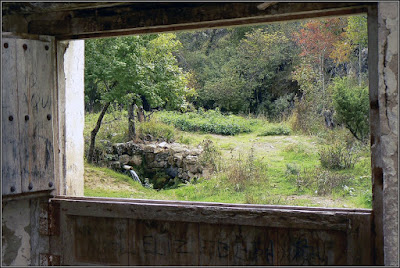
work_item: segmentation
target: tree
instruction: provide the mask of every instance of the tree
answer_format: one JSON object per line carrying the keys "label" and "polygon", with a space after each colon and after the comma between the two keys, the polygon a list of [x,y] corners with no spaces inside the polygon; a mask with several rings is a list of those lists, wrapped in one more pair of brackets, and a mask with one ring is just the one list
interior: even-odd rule
{"label": "tree", "polygon": [[351,61],[352,56],[356,50],[357,51],[358,67],[358,85],[361,86],[362,82],[362,76],[361,78],[362,68],[362,50],[368,46],[368,38],[367,23],[367,19],[365,15],[361,15],[357,16],[352,16],[347,18],[347,26],[343,29],[345,30],[342,34],[342,38],[336,41],[334,45],[334,49],[330,56],[338,63],[342,63]]}
{"label": "tree", "polygon": [[[175,108],[182,104],[190,90],[186,88],[186,76],[178,66],[175,58],[172,53],[177,50],[180,44],[172,33],[162,35],[133,36],[118,38],[107,38],[90,40],[86,41],[85,52],[86,63],[85,74],[85,86],[95,85],[100,94],[103,107],[98,119],[96,126],[91,133],[91,142],[88,154],[88,161],[92,163],[96,136],[101,126],[102,119],[111,103],[122,103],[133,109],[133,105],[141,105],[144,98],[151,107],[158,107]],[[129,123],[130,121],[131,139],[135,136],[134,118],[130,109]]]}
{"label": "tree", "polygon": [[344,20],[339,18],[331,18],[333,19],[321,20],[311,20],[304,24],[302,29],[293,35],[302,49],[300,56],[306,57],[318,66],[319,73],[322,90],[322,98],[325,98],[326,94],[325,86],[326,86],[325,76],[326,68],[325,63],[334,49],[334,44],[340,37],[340,35],[345,24]]}
{"label": "tree", "polygon": [[240,71],[241,75],[246,82],[243,90],[247,90],[253,93],[249,104],[252,112],[261,112],[266,109],[268,113],[271,113],[272,108],[270,104],[274,100],[285,94],[290,87],[289,83],[290,81],[289,77],[292,65],[290,41],[282,31],[270,31],[267,29],[257,28],[246,34],[244,39],[242,39],[238,48],[237,64]]}
{"label": "tree", "polygon": [[342,78],[335,78],[333,85],[333,97],[337,120],[346,126],[356,139],[363,141],[367,140],[369,133],[369,101],[368,86],[357,86],[355,81],[348,77],[344,77]]}
{"label": "tree", "polygon": [[280,25],[267,25],[249,26],[225,29],[200,31],[177,34],[184,46],[179,53],[179,63],[186,71],[190,71],[193,75],[198,95],[195,103],[197,107],[202,107],[209,109],[220,107],[222,111],[238,113],[242,112],[265,113],[269,115],[276,114],[277,109],[273,109],[274,101],[297,90],[297,86],[290,78],[294,59],[298,54],[294,43],[290,38],[290,29],[298,29],[299,23],[290,22]]}

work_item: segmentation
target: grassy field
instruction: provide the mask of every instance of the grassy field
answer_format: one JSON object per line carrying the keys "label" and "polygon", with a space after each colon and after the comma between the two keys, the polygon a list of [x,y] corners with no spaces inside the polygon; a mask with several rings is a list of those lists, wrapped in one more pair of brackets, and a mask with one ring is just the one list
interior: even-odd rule
{"label": "grassy field", "polygon": [[[191,132],[174,129],[174,141],[196,146],[204,140],[211,140],[216,149],[221,153],[221,157],[214,160],[218,163],[219,169],[210,180],[203,179],[187,184],[180,184],[177,188],[158,191],[146,188],[135,182],[128,176],[107,169],[85,164],[85,196],[91,196],[170,200],[180,200],[214,202],[264,204],[334,207],[371,208],[371,188],[370,154],[368,146],[355,146],[351,166],[340,170],[322,167],[319,153],[327,144],[334,148],[335,142],[349,139],[349,133],[344,129],[329,131],[319,136],[304,136],[287,129],[285,124],[272,124],[262,119],[251,119],[251,131],[247,131],[234,135],[220,135],[204,132]],[[109,140],[113,142],[120,142],[124,139],[126,120],[120,113],[106,115],[104,128],[99,132],[99,140]],[[87,139],[96,118],[94,114],[86,117],[85,139]],[[159,120],[153,127],[160,125],[161,117],[167,114],[157,114],[153,120]],[[276,128],[283,129],[282,133],[276,133]]]}

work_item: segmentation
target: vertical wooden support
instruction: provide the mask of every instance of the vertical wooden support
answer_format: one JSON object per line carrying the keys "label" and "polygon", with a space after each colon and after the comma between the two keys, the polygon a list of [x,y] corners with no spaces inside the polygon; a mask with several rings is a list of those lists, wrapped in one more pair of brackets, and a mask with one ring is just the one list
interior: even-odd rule
{"label": "vertical wooden support", "polygon": [[54,78],[55,69],[54,48],[54,38],[42,36],[35,36],[30,39],[22,38],[8,34],[3,35],[2,64],[3,69],[2,78],[2,127],[2,151],[3,155],[2,162],[3,170],[2,195],[26,193],[48,190],[53,190],[55,186],[54,169],[55,171],[54,152],[55,142],[53,132],[53,95],[56,90]]}
{"label": "vertical wooden support", "polygon": [[2,38],[2,94],[1,98],[2,104],[2,168],[2,194],[5,195],[21,193],[21,182],[20,177],[21,172],[19,142],[19,120],[18,93],[19,87],[17,83],[17,70],[16,39],[6,38]]}
{"label": "vertical wooden support", "polygon": [[378,15],[377,5],[373,5],[368,8],[368,57],[369,79],[370,116],[371,152],[372,186],[373,184],[372,194],[373,212],[372,231],[374,242],[373,258],[375,265],[383,265],[383,221],[383,179],[381,135],[380,105],[379,98],[379,54],[381,51],[379,50]]}

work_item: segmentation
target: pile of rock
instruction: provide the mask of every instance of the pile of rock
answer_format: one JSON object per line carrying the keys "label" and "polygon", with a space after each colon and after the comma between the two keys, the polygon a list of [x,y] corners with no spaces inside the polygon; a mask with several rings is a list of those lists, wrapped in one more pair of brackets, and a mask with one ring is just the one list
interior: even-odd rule
{"label": "pile of rock", "polygon": [[171,178],[179,178],[182,182],[189,181],[194,178],[198,178],[203,177],[208,178],[211,173],[210,169],[202,165],[200,160],[203,150],[201,146],[194,148],[177,143],[171,143],[163,142],[159,143],[155,142],[150,142],[139,144],[132,142],[114,144],[108,149],[103,161],[108,166],[116,170],[120,170],[123,165],[128,165],[140,170],[144,170],[148,173],[164,172]]}

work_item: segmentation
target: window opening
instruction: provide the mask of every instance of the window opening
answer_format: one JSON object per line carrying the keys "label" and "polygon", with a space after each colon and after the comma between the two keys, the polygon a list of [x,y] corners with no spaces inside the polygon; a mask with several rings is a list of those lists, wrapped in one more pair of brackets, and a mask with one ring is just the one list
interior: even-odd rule
{"label": "window opening", "polygon": [[116,197],[147,199],[165,199],[214,202],[335,207],[372,208],[372,194],[369,137],[369,123],[367,19],[365,15],[332,18],[184,32],[85,40],[85,196]]}

